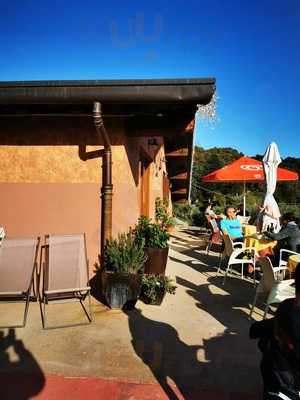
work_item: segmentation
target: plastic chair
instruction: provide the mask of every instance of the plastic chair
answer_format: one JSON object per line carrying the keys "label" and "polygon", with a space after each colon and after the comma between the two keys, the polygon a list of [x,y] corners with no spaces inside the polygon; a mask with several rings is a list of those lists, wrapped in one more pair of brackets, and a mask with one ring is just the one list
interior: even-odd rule
{"label": "plastic chair", "polygon": [[[217,276],[221,269],[222,260],[227,257],[228,261],[224,276],[223,285],[224,285],[228,274],[231,269],[232,265],[241,265],[241,277],[243,280],[244,274],[244,265],[252,265],[254,270],[253,273],[253,280],[255,284],[255,259],[256,251],[254,247],[245,247],[243,242],[233,242],[229,235],[224,235],[223,238],[225,246],[218,267]],[[242,258],[246,256],[248,258]]]}
{"label": "plastic chair", "polygon": [[[39,277],[39,283],[41,274],[43,274],[42,286],[39,292],[40,308],[43,327],[45,329],[58,328],[62,327],[84,325],[92,321],[90,291],[88,272],[88,265],[86,253],[85,234],[77,234],[75,235],[50,235],[45,237],[45,244],[42,249]],[[71,302],[78,301],[81,305],[88,320],[88,322],[48,327],[46,319],[46,306],[50,303],[58,303]],[[88,295],[89,313],[86,309],[83,302]],[[43,255],[45,260],[42,261]]]}
{"label": "plastic chair", "polygon": [[[280,254],[278,268],[282,268],[288,270],[290,276],[291,278],[291,271],[289,271],[287,267],[288,260],[284,258],[288,258],[291,255],[297,255],[300,253],[286,249],[280,249]],[[287,257],[284,256],[288,255],[287,256]]]}
{"label": "plastic chair", "polygon": [[279,280],[275,274],[281,270],[285,270],[287,267],[278,267],[274,268],[271,261],[268,257],[261,257],[259,260],[259,264],[262,270],[262,276],[260,281],[257,287],[253,302],[249,316],[249,318],[252,318],[253,311],[256,304],[257,298],[260,293],[264,293],[266,297],[263,319],[265,319],[270,305],[280,303],[287,298],[291,298],[295,297],[295,288],[291,286],[294,282],[294,279],[284,280]]}
{"label": "plastic chair", "polygon": [[242,225],[246,225],[248,224],[250,219],[251,219],[251,216],[245,216],[237,215],[237,218]]}
{"label": "plastic chair", "polygon": [[36,237],[31,238],[7,238],[3,239],[0,249],[0,301],[11,303],[25,302],[25,306],[22,324],[3,326],[0,328],[11,328],[24,327],[26,323],[30,298],[33,286],[34,272],[36,267],[37,255],[40,238]]}

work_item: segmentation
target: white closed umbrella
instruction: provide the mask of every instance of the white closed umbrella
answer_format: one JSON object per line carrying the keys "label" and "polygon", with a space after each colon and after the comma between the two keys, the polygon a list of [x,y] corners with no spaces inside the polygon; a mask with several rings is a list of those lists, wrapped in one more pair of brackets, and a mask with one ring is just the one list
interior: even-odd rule
{"label": "white closed umbrella", "polygon": [[268,147],[264,155],[263,160],[263,165],[265,174],[266,182],[266,193],[264,201],[263,206],[265,210],[263,218],[263,225],[262,229],[265,230],[273,224],[274,232],[278,232],[280,229],[280,211],[274,196],[273,196],[276,188],[277,176],[277,169],[282,160],[281,159],[277,145],[274,141]]}

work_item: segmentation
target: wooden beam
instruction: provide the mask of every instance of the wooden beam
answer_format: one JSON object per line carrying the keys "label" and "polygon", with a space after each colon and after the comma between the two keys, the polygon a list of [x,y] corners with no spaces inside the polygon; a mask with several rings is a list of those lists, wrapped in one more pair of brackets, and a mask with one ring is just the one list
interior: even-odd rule
{"label": "wooden beam", "polygon": [[177,195],[183,195],[187,194],[187,189],[185,188],[181,188],[183,189],[174,190],[176,191],[171,191],[171,194],[173,195],[177,194],[175,195],[179,194]]}
{"label": "wooden beam", "polygon": [[185,198],[183,199],[173,200],[173,203],[178,204],[184,204],[188,202],[189,201]]}
{"label": "wooden beam", "polygon": [[189,152],[188,148],[180,148],[182,149],[178,149],[165,154],[166,157],[187,157]]}
{"label": "wooden beam", "polygon": [[178,174],[169,178],[172,180],[187,180],[188,178],[188,174],[187,172],[183,172],[183,173]]}

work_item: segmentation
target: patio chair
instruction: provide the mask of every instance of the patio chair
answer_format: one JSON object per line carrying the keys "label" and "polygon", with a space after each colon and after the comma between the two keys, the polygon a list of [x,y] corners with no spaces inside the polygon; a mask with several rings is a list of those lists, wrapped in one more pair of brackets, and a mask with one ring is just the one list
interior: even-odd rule
{"label": "patio chair", "polygon": [[288,257],[292,255],[297,255],[300,253],[286,249],[280,249],[280,254],[278,267],[289,271],[289,275],[291,278],[291,271],[288,270],[287,265],[288,261]]}
{"label": "patio chair", "polygon": [[206,248],[206,253],[209,254],[209,250],[210,251],[213,244],[217,244],[221,246],[222,245],[223,239],[222,237],[223,235],[215,219],[213,218],[207,218],[208,222],[209,225],[211,230],[211,234]]}
{"label": "patio chair", "polygon": [[243,242],[233,242],[229,235],[224,235],[223,238],[225,247],[219,262],[218,270],[217,271],[217,276],[220,271],[222,262],[224,258],[227,258],[228,260],[224,276],[223,285],[224,285],[228,274],[231,270],[233,265],[241,265],[241,277],[243,280],[244,274],[244,265],[252,265],[254,270],[253,273],[253,280],[255,285],[255,262],[256,262],[255,258],[256,252],[254,247],[245,247]]}
{"label": "patio chair", "polygon": [[259,294],[264,294],[266,297],[263,319],[265,319],[270,305],[274,304],[278,304],[287,298],[291,298],[295,297],[295,289],[292,285],[294,284],[294,279],[283,280],[279,280],[276,274],[280,269],[284,270],[286,267],[281,268],[281,267],[274,268],[271,261],[268,257],[261,257],[259,260],[259,264],[261,268],[262,272],[262,276],[260,281],[257,287],[253,302],[249,316],[250,320],[252,317],[253,311],[256,304],[257,298]]}
{"label": "patio chair", "polygon": [[[49,329],[89,324],[92,320],[90,291],[88,272],[88,265],[86,251],[85,234],[75,234],[73,235],[51,235],[45,236],[45,244],[42,248],[42,252],[39,273],[39,282],[40,282],[42,272],[42,285],[39,283],[39,297],[42,322],[44,329]],[[74,301],[80,303],[87,318],[86,322],[71,324],[48,326],[46,316],[46,306],[50,304],[72,302]],[[88,297],[89,312],[85,309],[84,300]]]}
{"label": "patio chair", "polygon": [[30,298],[33,286],[34,272],[36,267],[38,247],[40,241],[40,237],[24,238],[7,238],[3,239],[0,249],[0,301],[8,303],[21,303],[25,302],[23,320],[22,324],[6,326],[1,326],[1,328],[13,328],[24,327],[26,323]]}
{"label": "patio chair", "polygon": [[237,218],[242,225],[246,225],[248,224],[250,219],[251,219],[251,216],[243,216],[237,215]]}

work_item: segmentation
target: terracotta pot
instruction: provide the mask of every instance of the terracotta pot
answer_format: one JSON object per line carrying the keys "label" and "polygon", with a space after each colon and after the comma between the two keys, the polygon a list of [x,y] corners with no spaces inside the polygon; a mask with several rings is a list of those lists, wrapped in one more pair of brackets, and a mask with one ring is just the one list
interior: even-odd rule
{"label": "terracotta pot", "polygon": [[173,232],[175,228],[174,225],[167,225],[167,227],[166,228],[168,233],[172,233]]}
{"label": "terracotta pot", "polygon": [[147,256],[148,257],[146,263],[145,261],[144,269],[144,273],[147,274],[160,274],[165,275],[166,266],[167,264],[169,247],[165,248],[146,248],[144,249]]}
{"label": "terracotta pot", "polygon": [[119,273],[107,272],[101,272],[101,285],[103,292],[105,298],[109,307],[113,309],[132,309],[135,305],[140,294],[141,288],[141,283],[142,275],[140,274]]}

